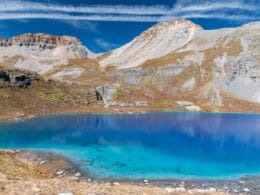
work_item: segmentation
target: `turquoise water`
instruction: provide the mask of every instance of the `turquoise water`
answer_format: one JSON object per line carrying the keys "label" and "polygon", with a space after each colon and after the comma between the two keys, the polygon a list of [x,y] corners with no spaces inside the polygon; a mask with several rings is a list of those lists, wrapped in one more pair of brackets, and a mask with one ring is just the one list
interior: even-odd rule
{"label": "turquoise water", "polygon": [[76,164],[80,169],[93,177],[104,179],[110,178],[123,179],[181,179],[200,178],[232,178],[247,175],[260,175],[260,114],[229,114],[187,113],[161,112],[163,113],[129,114],[116,115],[110,114],[99,114],[47,116],[34,119],[16,122],[8,122],[0,123],[0,147],[5,148],[27,149],[42,150],[62,154]]}

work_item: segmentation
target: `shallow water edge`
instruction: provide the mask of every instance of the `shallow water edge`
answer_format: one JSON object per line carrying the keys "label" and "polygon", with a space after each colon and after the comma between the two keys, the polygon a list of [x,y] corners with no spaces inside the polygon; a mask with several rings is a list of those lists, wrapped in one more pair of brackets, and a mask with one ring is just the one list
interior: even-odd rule
{"label": "shallow water edge", "polygon": [[[87,175],[81,172],[79,173],[77,169],[73,163],[69,164],[76,169],[64,169],[63,165],[56,164],[61,160],[69,160],[58,154],[42,152],[43,151],[17,150],[0,150],[0,156],[4,153],[8,155],[13,154],[25,156],[27,160],[22,159],[24,164],[28,163],[29,166],[33,164],[34,167],[38,168],[45,165],[41,163],[44,156],[45,163],[47,164],[47,168],[53,174],[52,178],[55,178],[55,182],[60,182],[63,186],[65,182],[73,183],[74,188],[70,189],[71,190],[80,186],[88,185],[88,187],[93,187],[100,191],[99,187],[109,186],[120,189],[126,186],[133,189],[137,188],[143,191],[150,189],[154,190],[155,189],[159,190],[159,193],[165,192],[165,194],[170,192],[175,193],[186,193],[190,192],[199,193],[215,193],[213,194],[222,193],[259,194],[260,190],[260,177],[254,176],[247,176],[237,179],[231,179],[219,180],[207,179],[185,180],[178,179],[170,180],[114,180],[116,179],[103,180],[92,178]],[[30,180],[30,184],[37,183],[37,186],[40,186],[38,179],[34,178],[34,180]],[[51,181],[52,185],[54,181],[47,179],[41,179],[41,181],[47,183]],[[19,189],[23,187],[23,185],[19,183],[19,178],[16,182],[16,186],[19,186]],[[19,169],[19,163],[17,163],[14,168],[10,163],[11,168]],[[26,183],[28,179],[22,179],[22,183]],[[12,180],[7,179],[8,183],[12,183]],[[0,178],[0,187],[2,181],[6,181]],[[21,157],[14,159],[21,160]],[[57,161],[53,161],[54,158]],[[70,161],[67,162],[71,163]]]}

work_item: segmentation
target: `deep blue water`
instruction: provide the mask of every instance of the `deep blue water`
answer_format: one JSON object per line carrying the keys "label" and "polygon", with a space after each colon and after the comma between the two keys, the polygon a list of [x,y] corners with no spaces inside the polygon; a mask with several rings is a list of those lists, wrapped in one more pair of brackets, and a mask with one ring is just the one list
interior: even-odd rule
{"label": "deep blue water", "polygon": [[81,170],[85,171],[93,177],[104,179],[108,178],[127,179],[145,179],[208,178],[232,178],[247,175],[260,175],[260,114],[225,114],[162,112],[163,113],[130,114],[115,115],[109,114],[63,115],[42,117],[25,121],[0,123],[0,147],[8,148],[45,150],[62,154],[76,164]]}

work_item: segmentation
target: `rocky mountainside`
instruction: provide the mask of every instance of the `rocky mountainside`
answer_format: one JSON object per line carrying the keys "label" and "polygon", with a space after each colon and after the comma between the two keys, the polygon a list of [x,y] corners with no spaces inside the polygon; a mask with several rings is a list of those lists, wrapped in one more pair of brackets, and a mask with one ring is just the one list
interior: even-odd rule
{"label": "rocky mountainside", "polygon": [[118,70],[112,75],[117,79],[126,83],[140,86],[144,86],[147,94],[157,91],[154,95],[154,99],[159,94],[165,93],[164,98],[181,98],[189,99],[203,105],[207,105],[218,110],[225,106],[229,101],[238,100],[255,103],[259,106],[260,98],[260,22],[250,23],[239,28],[235,28],[211,30],[204,30],[191,22],[184,20],[161,23],[149,29],[129,43],[115,50],[100,61],[100,63],[103,67],[110,66],[115,66]]}
{"label": "rocky mountainside", "polygon": [[[44,113],[56,113],[55,109],[63,112],[65,106],[67,111],[74,109],[86,111],[114,112],[125,111],[170,110],[240,112],[260,112],[260,22],[250,23],[241,27],[211,30],[205,30],[190,21],[184,20],[163,22],[156,25],[144,32],[122,47],[101,55],[95,55],[83,46],[76,38],[65,36],[59,37],[42,34],[27,34],[0,41],[0,63],[4,77],[4,71],[13,76],[11,68],[26,69],[37,73],[46,80],[54,80],[58,85],[46,84],[42,85],[43,96],[37,88],[38,82],[32,82],[32,77],[26,78],[23,82],[30,80],[30,86],[9,83],[3,80],[3,86],[13,86],[18,87],[17,92],[23,90],[39,99],[42,105],[45,100],[47,106],[50,102],[50,107],[43,107]],[[30,106],[30,115],[37,109],[37,103]],[[21,103],[23,101],[18,94],[13,101]],[[3,110],[9,109],[10,102],[6,101]],[[3,87],[0,91],[4,96],[7,87]],[[57,92],[62,91],[62,100]],[[60,101],[52,101],[53,96]],[[52,92],[48,93],[48,88],[52,88]],[[7,93],[11,96],[16,91]],[[18,112],[23,112],[21,105]],[[18,107],[12,106],[13,111]]]}
{"label": "rocky mountainside", "polygon": [[117,66],[120,68],[128,68],[135,67],[141,64],[150,59],[154,59],[160,57],[169,53],[181,47],[191,40],[196,31],[200,31],[201,27],[189,21],[185,20],[175,20],[177,21],[163,22],[158,24],[152,27],[141,34],[132,41],[123,46],[118,49],[114,50],[111,55],[100,62],[101,65],[104,66],[110,65]]}
{"label": "rocky mountainside", "polygon": [[94,56],[94,54],[84,47],[79,40],[74,37],[66,36],[54,36],[41,33],[35,34],[31,34],[29,33],[18,36],[13,37],[9,39],[4,39],[0,40],[0,61],[3,63],[12,65],[13,67],[31,70],[42,74],[52,69],[55,65],[68,64],[68,59],[79,58],[84,58],[88,57],[90,58]]}

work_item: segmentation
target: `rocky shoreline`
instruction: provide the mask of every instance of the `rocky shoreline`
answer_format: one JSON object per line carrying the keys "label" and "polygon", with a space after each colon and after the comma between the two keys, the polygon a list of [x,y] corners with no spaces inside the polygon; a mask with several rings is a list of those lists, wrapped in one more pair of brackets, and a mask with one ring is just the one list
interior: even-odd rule
{"label": "rocky shoreline", "polygon": [[162,180],[155,181],[143,180],[132,181],[102,180],[98,180],[94,178],[90,178],[79,171],[75,166],[62,156],[55,154],[35,151],[13,150],[0,150],[0,194],[58,194],[62,195],[93,194],[188,194],[260,194],[260,177],[253,177],[249,176],[234,180]]}

